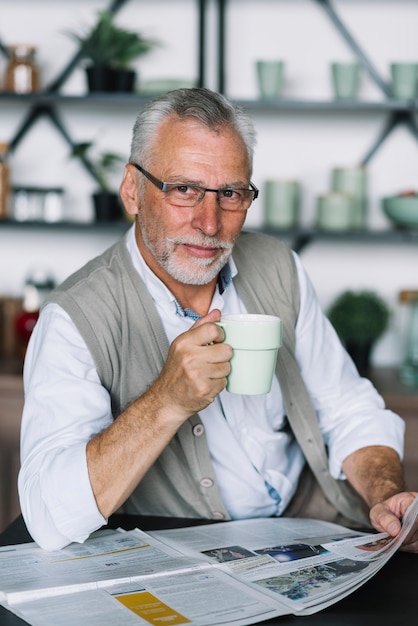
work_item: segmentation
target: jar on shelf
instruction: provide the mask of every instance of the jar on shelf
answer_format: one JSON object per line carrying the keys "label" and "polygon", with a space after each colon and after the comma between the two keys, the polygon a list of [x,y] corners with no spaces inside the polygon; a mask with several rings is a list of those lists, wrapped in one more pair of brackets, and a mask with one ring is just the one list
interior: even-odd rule
{"label": "jar on shelf", "polygon": [[5,73],[5,78],[4,91],[13,93],[26,94],[38,91],[39,87],[39,72],[36,60],[36,47],[25,44],[7,46],[8,60]]}
{"label": "jar on shelf", "polygon": [[16,186],[12,188],[12,206],[11,215],[14,220],[19,221],[34,221],[57,222],[62,221],[64,217],[63,210],[63,197],[64,189],[59,187],[54,187]]}
{"label": "jar on shelf", "polygon": [[9,146],[5,143],[0,143],[0,219],[6,219],[9,215],[9,208],[10,176],[8,162],[7,158]]}
{"label": "jar on shelf", "polygon": [[402,361],[400,371],[400,378],[403,384],[410,387],[414,387],[418,388],[418,289],[411,289],[407,290],[402,290],[399,294],[399,299],[404,308],[404,347]]}

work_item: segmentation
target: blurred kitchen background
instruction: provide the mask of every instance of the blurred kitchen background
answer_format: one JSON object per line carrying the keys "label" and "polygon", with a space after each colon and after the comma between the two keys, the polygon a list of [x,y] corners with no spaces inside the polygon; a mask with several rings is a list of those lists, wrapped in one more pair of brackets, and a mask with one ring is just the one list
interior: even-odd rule
{"label": "blurred kitchen background", "polygon": [[[116,192],[129,151],[132,128],[136,114],[149,95],[180,85],[200,84],[222,91],[252,113],[258,133],[253,179],[261,195],[248,212],[248,228],[267,229],[266,181],[297,181],[299,201],[291,228],[279,224],[275,231],[300,253],[325,311],[343,291],[372,291],[384,300],[390,312],[388,326],[373,347],[371,357],[373,369],[398,373],[404,358],[406,322],[412,307],[398,296],[402,290],[418,290],[418,207],[403,224],[391,221],[383,209],[382,199],[403,194],[412,199],[418,190],[418,136],[416,95],[395,98],[392,88],[392,64],[418,64],[418,3],[413,0],[130,0],[123,2],[102,0],[2,0],[0,12],[0,144],[6,144],[4,158],[9,171],[9,202],[0,222],[0,299],[3,303],[0,351],[7,357],[1,366],[5,382],[0,391],[0,446],[11,449],[2,430],[21,399],[19,368],[22,351],[14,326],[31,281],[40,294],[111,244],[130,226],[126,218],[98,221],[92,198],[98,183],[83,162],[71,153],[82,144],[89,143],[92,161],[105,151],[122,156],[110,173],[110,186]],[[85,33],[97,22],[99,10],[115,9],[115,23],[159,43],[131,64],[137,74],[133,94],[87,95],[86,60],[75,57],[79,47],[71,33]],[[333,173],[336,169],[357,169],[363,165],[366,178],[364,211],[360,223],[352,224],[345,208],[336,221],[318,217],[318,198],[334,190]],[[23,95],[11,94],[5,78],[10,68],[10,48],[19,44],[32,47],[30,61],[37,72],[37,83]],[[356,92],[347,99],[336,97],[331,64],[360,62]],[[262,99],[256,66],[259,60],[280,61],[282,74],[278,93]],[[396,399],[402,398],[399,410],[418,417],[417,388],[404,388],[396,382]],[[18,510],[17,502],[3,495],[3,526]],[[61,85],[53,84],[69,68]]]}

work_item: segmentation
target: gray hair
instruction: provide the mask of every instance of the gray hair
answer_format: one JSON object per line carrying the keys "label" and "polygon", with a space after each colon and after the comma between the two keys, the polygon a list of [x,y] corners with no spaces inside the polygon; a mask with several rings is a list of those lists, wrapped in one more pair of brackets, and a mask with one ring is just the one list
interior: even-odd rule
{"label": "gray hair", "polygon": [[222,95],[206,88],[182,88],[165,93],[157,97],[145,106],[139,114],[134,125],[132,138],[130,160],[146,166],[151,156],[158,127],[168,116],[175,115],[184,120],[194,119],[210,129],[217,130],[227,126],[234,128],[241,137],[246,147],[250,171],[252,172],[253,157],[256,140],[256,134],[252,120],[240,107],[232,103]]}

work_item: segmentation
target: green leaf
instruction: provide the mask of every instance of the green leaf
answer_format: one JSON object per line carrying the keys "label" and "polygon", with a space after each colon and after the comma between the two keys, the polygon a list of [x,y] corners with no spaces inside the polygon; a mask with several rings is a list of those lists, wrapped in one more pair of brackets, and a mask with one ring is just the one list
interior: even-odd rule
{"label": "green leaf", "polygon": [[108,11],[99,11],[97,23],[92,29],[77,33],[66,30],[66,34],[76,41],[81,47],[84,57],[89,59],[95,64],[117,67],[123,69],[127,67],[132,60],[146,53],[154,47],[159,45],[157,41],[151,40],[144,37],[138,32],[125,29],[115,24],[113,14]]}

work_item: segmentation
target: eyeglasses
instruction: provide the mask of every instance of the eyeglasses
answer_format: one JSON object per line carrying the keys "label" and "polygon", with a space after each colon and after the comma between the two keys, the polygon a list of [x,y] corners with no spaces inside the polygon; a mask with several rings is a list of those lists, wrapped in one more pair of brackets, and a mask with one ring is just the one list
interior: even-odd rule
{"label": "eyeglasses", "polygon": [[227,187],[220,189],[211,189],[184,182],[176,183],[162,182],[136,163],[132,162],[130,163],[138,170],[152,183],[159,189],[165,193],[168,200],[173,206],[190,207],[194,207],[198,205],[204,197],[206,192],[212,192],[217,194],[217,199],[220,206],[223,210],[232,211],[244,211],[248,209],[253,201],[258,197],[259,191],[254,184],[250,182],[250,188],[241,188]]}

